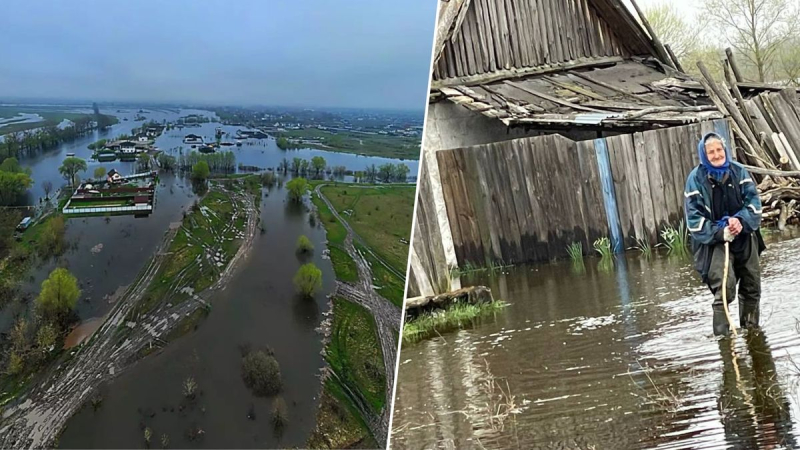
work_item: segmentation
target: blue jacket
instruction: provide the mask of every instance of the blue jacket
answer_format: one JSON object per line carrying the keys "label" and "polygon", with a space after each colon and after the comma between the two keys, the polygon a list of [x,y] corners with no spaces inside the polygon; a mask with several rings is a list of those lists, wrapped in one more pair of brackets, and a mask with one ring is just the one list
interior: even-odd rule
{"label": "blue jacket", "polygon": [[[685,185],[684,198],[685,221],[692,238],[695,267],[706,282],[712,249],[714,245],[723,242],[720,231],[724,225],[719,225],[713,220],[712,191],[711,183],[709,179],[709,172],[704,164],[699,164],[689,175]],[[756,233],[760,226],[762,217],[762,207],[755,183],[747,170],[740,164],[730,159],[729,151],[726,145],[726,154],[730,160],[729,172],[733,182],[739,186],[743,207],[734,216],[741,220],[744,233]],[[705,156],[704,144],[707,134],[698,145],[698,152]]]}

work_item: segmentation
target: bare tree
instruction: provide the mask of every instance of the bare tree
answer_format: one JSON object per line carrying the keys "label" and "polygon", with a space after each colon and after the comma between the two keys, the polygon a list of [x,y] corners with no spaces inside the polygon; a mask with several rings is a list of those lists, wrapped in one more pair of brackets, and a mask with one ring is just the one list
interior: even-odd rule
{"label": "bare tree", "polygon": [[778,51],[778,75],[790,85],[796,87],[800,86],[800,37],[796,36],[783,44]]}
{"label": "bare tree", "polygon": [[48,180],[42,182],[42,187],[45,193],[45,199],[49,199],[53,186],[52,182]]}
{"label": "bare tree", "polygon": [[724,38],[748,64],[754,66],[759,82],[767,81],[778,52],[782,45],[797,35],[798,13],[800,9],[796,0],[703,0],[703,14],[710,20],[707,26],[716,33]]}
{"label": "bare tree", "polygon": [[645,7],[643,11],[648,21],[651,25],[663,44],[668,44],[678,59],[682,60],[697,46],[698,38],[701,28],[694,25],[692,20],[681,15],[671,2],[659,2]]}

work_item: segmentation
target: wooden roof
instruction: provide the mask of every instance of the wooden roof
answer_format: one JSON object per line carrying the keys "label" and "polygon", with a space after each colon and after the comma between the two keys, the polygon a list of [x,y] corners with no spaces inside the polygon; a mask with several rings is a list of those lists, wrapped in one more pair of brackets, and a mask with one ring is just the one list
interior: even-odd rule
{"label": "wooden roof", "polygon": [[662,126],[685,124],[723,117],[704,92],[693,89],[696,83],[681,73],[664,69],[657,61],[637,59],[608,61],[602,64],[576,66],[568,70],[554,71],[513,78],[503,77],[484,83],[441,86],[433,89],[432,100],[445,99],[492,118],[500,119],[505,125],[573,126],[578,125],[617,127]]}
{"label": "wooden roof", "polygon": [[620,0],[440,0],[434,52],[435,57],[433,80],[446,80],[456,78],[475,77],[500,71],[509,71],[555,65],[578,61],[598,60],[610,57],[648,56],[660,59],[667,64],[666,55]]}

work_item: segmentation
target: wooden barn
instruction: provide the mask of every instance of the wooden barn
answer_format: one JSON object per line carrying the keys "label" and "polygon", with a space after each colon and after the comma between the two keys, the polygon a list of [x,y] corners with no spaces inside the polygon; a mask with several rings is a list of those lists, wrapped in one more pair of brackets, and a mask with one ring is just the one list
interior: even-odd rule
{"label": "wooden barn", "polygon": [[[677,227],[682,218],[683,187],[687,174],[698,162],[695,148],[701,135],[712,130],[724,136],[742,161],[766,169],[794,168],[768,162],[790,160],[785,137],[800,121],[796,92],[744,82],[734,69],[724,86],[687,76],[667,45],[661,44],[644,19],[617,0],[440,0],[429,105],[426,120],[414,242],[410,254],[409,297],[439,293],[461,287],[450,271],[457,267],[545,261],[567,256],[566,246],[578,241],[588,255],[596,238],[609,237],[616,252],[645,241],[655,246],[666,226]],[[753,102],[781,102],[782,114],[761,113]],[[800,151],[800,134],[795,147]]]}

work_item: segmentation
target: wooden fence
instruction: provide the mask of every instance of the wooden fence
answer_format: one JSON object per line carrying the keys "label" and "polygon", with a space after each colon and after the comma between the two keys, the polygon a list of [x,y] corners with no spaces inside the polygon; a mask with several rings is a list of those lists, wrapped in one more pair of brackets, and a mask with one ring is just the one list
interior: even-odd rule
{"label": "wooden fence", "polygon": [[[621,251],[644,239],[652,245],[662,240],[661,231],[668,225],[677,226],[683,217],[683,193],[686,177],[698,161],[696,153],[697,142],[705,132],[715,131],[730,141],[727,121],[720,120],[697,124],[578,142],[557,135],[520,139],[470,147],[440,151],[436,154],[448,219],[459,264],[485,265],[491,262],[514,263],[544,261],[567,256],[566,247],[573,242],[581,242],[585,254],[591,253],[594,240],[609,236],[616,251]],[[415,238],[415,247],[420,237],[431,243],[436,236],[421,231]]]}

